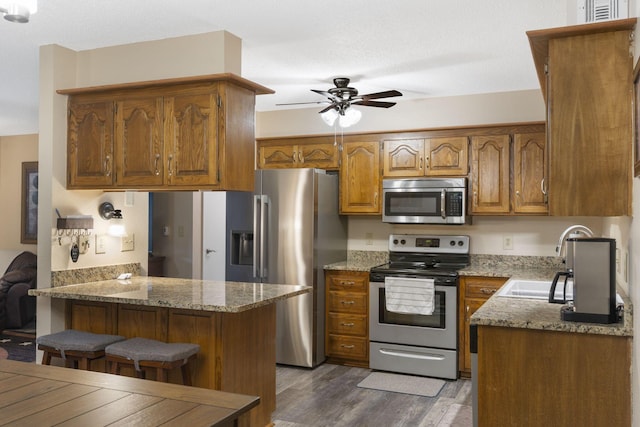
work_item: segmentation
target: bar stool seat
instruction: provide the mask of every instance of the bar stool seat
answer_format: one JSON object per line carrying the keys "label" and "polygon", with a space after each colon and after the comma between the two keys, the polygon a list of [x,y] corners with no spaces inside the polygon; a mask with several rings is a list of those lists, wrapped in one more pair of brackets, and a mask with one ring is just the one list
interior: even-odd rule
{"label": "bar stool seat", "polygon": [[196,358],[196,355],[200,349],[200,345],[188,343],[169,343],[143,338],[134,338],[114,343],[105,348],[105,355],[107,362],[111,367],[109,371],[113,374],[119,374],[121,365],[133,366],[138,376],[145,378],[144,368],[152,368],[156,370],[156,380],[166,382],[168,377],[168,371],[180,367],[184,385],[191,385],[191,379],[189,371],[189,363]]}
{"label": "bar stool seat", "polygon": [[62,358],[67,366],[69,361],[73,362],[74,367],[85,370],[89,370],[91,361],[105,357],[105,347],[116,342],[125,340],[124,336],[115,335],[99,334],[70,329],[60,332],[37,337],[36,342],[38,345],[38,349],[43,351],[42,365],[50,365],[52,357]]}

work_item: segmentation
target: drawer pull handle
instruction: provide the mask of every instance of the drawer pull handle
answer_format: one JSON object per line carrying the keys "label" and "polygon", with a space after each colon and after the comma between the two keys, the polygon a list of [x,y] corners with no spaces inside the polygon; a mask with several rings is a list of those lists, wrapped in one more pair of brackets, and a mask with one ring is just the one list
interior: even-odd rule
{"label": "drawer pull handle", "polygon": [[492,294],[496,292],[496,289],[486,288],[481,288],[481,292],[484,294]]}
{"label": "drawer pull handle", "polygon": [[355,304],[355,301],[351,300],[349,301],[343,301],[345,300],[341,301],[341,304],[346,305],[351,305]]}
{"label": "drawer pull handle", "polygon": [[343,323],[345,322],[341,323],[342,326],[347,327],[352,327],[356,324],[352,323]]}
{"label": "drawer pull handle", "polygon": [[355,285],[355,282],[353,281],[343,281],[340,283],[344,286],[351,286]]}
{"label": "drawer pull handle", "polygon": [[351,349],[356,348],[354,347],[356,346],[352,345],[341,344],[341,347],[347,349]]}

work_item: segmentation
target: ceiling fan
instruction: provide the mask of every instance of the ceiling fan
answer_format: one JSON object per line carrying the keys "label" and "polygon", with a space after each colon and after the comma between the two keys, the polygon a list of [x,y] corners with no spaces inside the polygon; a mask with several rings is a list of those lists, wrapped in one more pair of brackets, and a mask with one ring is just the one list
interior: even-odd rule
{"label": "ceiling fan", "polygon": [[351,79],[344,77],[333,78],[334,87],[326,91],[313,89],[310,90],[327,98],[328,99],[322,101],[293,103],[276,105],[324,104],[330,104],[325,108],[318,112],[323,115],[323,119],[331,126],[339,116],[340,118],[340,123],[342,127],[347,127],[357,122],[360,118],[360,112],[349,108],[353,105],[358,105],[383,108],[389,108],[395,105],[395,102],[379,101],[375,101],[377,99],[402,96],[402,93],[396,90],[391,90],[363,95],[359,95],[357,89],[348,86]]}

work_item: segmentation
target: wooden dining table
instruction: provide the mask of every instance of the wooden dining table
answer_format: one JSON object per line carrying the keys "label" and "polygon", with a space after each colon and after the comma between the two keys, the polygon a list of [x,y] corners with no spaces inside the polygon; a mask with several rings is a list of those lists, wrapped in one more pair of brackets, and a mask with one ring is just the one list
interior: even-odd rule
{"label": "wooden dining table", "polygon": [[259,403],[259,397],[153,381],[95,372],[6,360],[0,360],[0,425],[23,426],[109,426],[231,426],[236,424],[237,419]]}

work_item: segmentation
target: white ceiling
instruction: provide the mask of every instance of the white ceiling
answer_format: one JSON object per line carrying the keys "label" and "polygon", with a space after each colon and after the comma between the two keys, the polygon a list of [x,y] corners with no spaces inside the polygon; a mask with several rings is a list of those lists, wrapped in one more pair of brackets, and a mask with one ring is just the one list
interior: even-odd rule
{"label": "white ceiling", "polygon": [[38,133],[38,49],[40,45],[56,44],[75,50],[82,50],[222,30],[231,32],[243,40],[242,76],[275,90],[277,94],[258,96],[257,111],[263,111],[293,107],[276,107],[276,103],[318,101],[324,99],[309,89],[325,90],[333,86],[331,78],[346,75],[361,94],[397,88],[404,96],[388,100],[401,102],[409,99],[534,89],[539,87],[525,31],[567,25],[568,0],[200,0],[39,0],[38,11],[27,24],[16,24],[0,19],[0,135]]}

